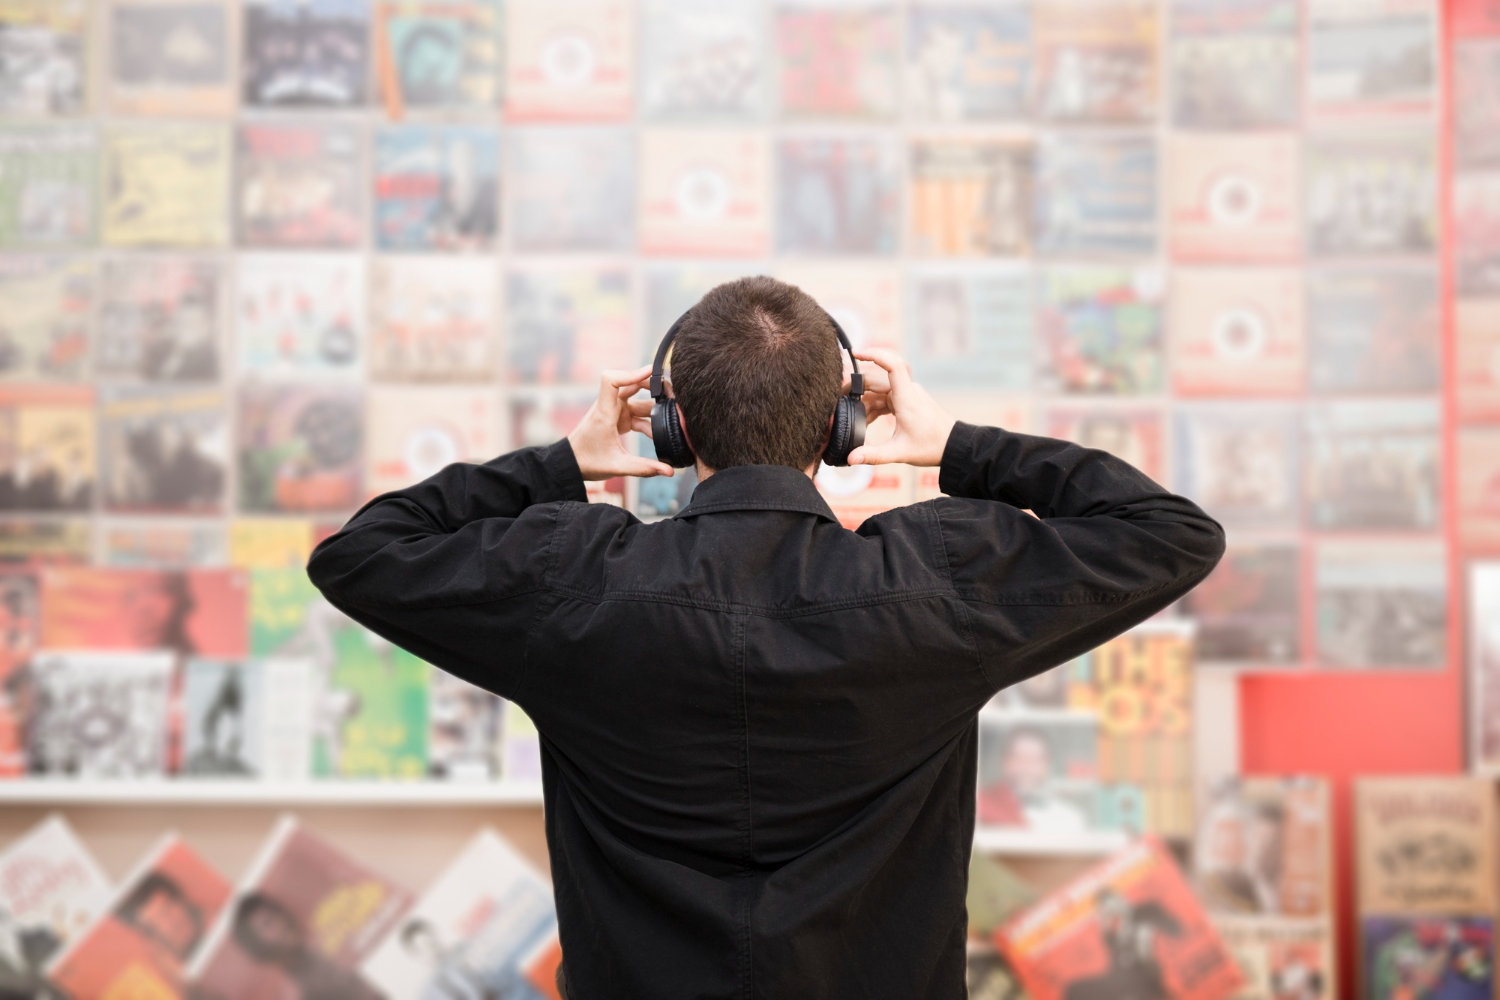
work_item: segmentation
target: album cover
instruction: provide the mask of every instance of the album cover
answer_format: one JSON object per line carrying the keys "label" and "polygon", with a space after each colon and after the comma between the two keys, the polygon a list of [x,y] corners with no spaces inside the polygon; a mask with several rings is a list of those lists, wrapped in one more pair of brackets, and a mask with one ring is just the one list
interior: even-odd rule
{"label": "album cover", "polygon": [[1451,45],[1453,95],[1452,102],[1453,153],[1455,165],[1461,170],[1492,169],[1500,166],[1500,39],[1458,40]]}
{"label": "album cover", "polygon": [[1456,252],[1455,289],[1459,296],[1482,297],[1500,295],[1500,169],[1480,173],[1459,173],[1452,180],[1452,234]]}
{"label": "album cover", "polygon": [[124,115],[224,117],[234,110],[234,85],[232,71],[236,14],[225,0],[111,0],[108,23],[111,111]]}
{"label": "album cover", "polygon": [[98,145],[94,129],[80,126],[54,127],[21,126],[0,129],[0,160],[6,167],[0,174],[0,247],[76,246],[91,243],[94,231],[96,172]]}
{"label": "album cover", "polygon": [[231,884],[175,833],[167,833],[114,891],[112,897],[88,928],[76,935],[48,965],[48,978],[69,997],[100,998],[127,995],[162,998],[179,996],[183,992],[182,969],[231,894]]}
{"label": "album cover", "polygon": [[911,144],[909,225],[911,253],[918,256],[1015,256],[1029,253],[1033,242],[1033,203],[1036,160],[1033,143],[1026,139],[930,139],[917,139]]}
{"label": "album cover", "polygon": [[352,248],[360,245],[363,231],[362,194],[366,178],[360,147],[361,137],[355,126],[321,123],[316,125],[245,123],[236,132],[237,161],[235,203],[238,244],[249,248]]}
{"label": "album cover", "polygon": [[783,114],[790,118],[891,119],[898,111],[898,25],[895,7],[802,2],[780,6],[775,11],[775,39],[779,57],[780,107]]}
{"label": "album cover", "polygon": [[1250,134],[1178,135],[1169,140],[1167,147],[1169,241],[1173,259],[1190,262],[1291,262],[1300,254],[1300,172],[1299,141],[1294,134]]}
{"label": "album cover", "polygon": [[223,512],[229,463],[229,426],[224,394],[218,388],[163,390],[156,388],[107,387],[103,392],[98,410],[104,505],[110,513],[211,515]]}
{"label": "album cover", "polygon": [[1359,921],[1361,968],[1364,995],[1372,1000],[1484,1000],[1495,993],[1495,920],[1493,916],[1447,916],[1443,915],[1397,916],[1364,916]]}
{"label": "album cover", "polygon": [[1438,400],[1405,399],[1379,401],[1367,400],[1310,405],[1307,412],[1307,484],[1308,520],[1317,529],[1432,530],[1438,527],[1441,507],[1440,466],[1440,413]]}
{"label": "album cover", "polygon": [[92,556],[92,528],[89,519],[70,518],[62,520],[39,518],[16,519],[12,517],[0,520],[0,564],[24,564],[30,566],[53,564],[76,565],[88,562]]}
{"label": "album cover", "polygon": [[1436,249],[1437,229],[1436,181],[1434,171],[1435,143],[1426,132],[1391,132],[1323,135],[1308,141],[1304,203],[1308,252],[1314,257],[1415,255],[1430,254]]}
{"label": "album cover", "polygon": [[1492,775],[1500,770],[1500,560],[1474,560],[1468,566],[1467,622],[1469,646],[1467,662],[1469,713],[1469,747],[1470,767],[1483,774]]}
{"label": "album cover", "polygon": [[1244,978],[1243,986],[1232,996],[1234,1000],[1330,1000],[1338,996],[1334,928],[1325,920],[1291,920],[1272,918],[1233,918],[1214,915],[1212,919]]}
{"label": "album cover", "polygon": [[0,321],[0,380],[35,382],[83,379],[88,366],[96,280],[92,264],[87,258],[8,255],[0,259],[0,297],[5,303],[5,315]]}
{"label": "album cover", "polygon": [[1172,0],[1170,22],[1173,121],[1178,128],[1215,130],[1283,128],[1296,126],[1300,117],[1301,89],[1301,18],[1298,0]]}
{"label": "album cover", "polygon": [[1457,428],[1455,441],[1457,458],[1456,485],[1458,496],[1457,511],[1459,538],[1465,548],[1471,550],[1495,550],[1500,547],[1500,427],[1490,424],[1478,426],[1461,426]]}
{"label": "album cover", "polygon": [[1442,542],[1347,542],[1324,541],[1317,547],[1314,570],[1316,591],[1317,655],[1321,663],[1334,667],[1440,668],[1447,663],[1447,609],[1446,564]]}
{"label": "album cover", "polygon": [[219,126],[199,126],[115,128],[105,134],[101,236],[106,245],[132,247],[222,247],[228,242],[228,193],[231,150],[227,132]]}
{"label": "album cover", "polygon": [[433,666],[429,671],[427,775],[432,779],[465,782],[497,780],[500,776],[501,728],[504,701],[490,692]]}
{"label": "album cover", "polygon": [[1301,556],[1299,546],[1288,541],[1230,545],[1211,575],[1183,599],[1183,609],[1198,625],[1195,652],[1200,665],[1253,666],[1293,665],[1301,661]]}
{"label": "album cover", "polygon": [[1155,250],[1157,237],[1157,152],[1155,140],[1148,136],[1099,136],[1054,134],[1043,137],[1039,144],[1035,207],[1036,245],[1043,253],[1080,255],[1099,254],[1151,255]]}
{"label": "album cover", "polygon": [[1500,301],[1459,298],[1454,304],[1454,349],[1456,356],[1455,392],[1458,418],[1463,421],[1500,420]]}
{"label": "album cover", "polygon": [[1492,917],[1497,903],[1496,860],[1497,815],[1494,783],[1484,777],[1457,776],[1361,778],[1354,782],[1354,810],[1357,907],[1360,914],[1441,915],[1475,914]]}
{"label": "album cover", "polygon": [[1367,393],[1438,392],[1441,387],[1440,333],[1442,322],[1436,269],[1382,269],[1315,271],[1308,278],[1308,372],[1310,389],[1324,393]]}
{"label": "album cover", "polygon": [[1038,354],[1032,275],[1028,268],[976,266],[959,269],[948,266],[912,270],[908,280],[907,355],[916,379],[929,389],[978,389],[1019,392],[1032,389]]}
{"label": "album cover", "polygon": [[351,512],[363,498],[361,475],[364,433],[362,392],[357,386],[251,385],[241,387],[237,424],[239,471],[239,510],[254,513]]}
{"label": "album cover", "polygon": [[1304,321],[1304,293],[1301,272],[1288,269],[1224,269],[1202,270],[1180,269],[1173,275],[1170,308],[1172,385],[1175,393],[1184,396],[1301,396],[1304,387],[1306,356]]}
{"label": "album cover", "polygon": [[[883,347],[900,350],[902,343],[901,283],[898,268],[874,263],[854,265],[814,263],[784,263],[775,269],[778,278],[799,288],[815,299],[843,330],[856,350],[868,347]],[[649,348],[654,350],[657,341],[654,334]]]}
{"label": "album cover", "polygon": [[115,568],[179,570],[227,565],[228,557],[225,532],[218,522],[196,523],[175,517],[170,519],[152,518],[123,520],[109,519],[101,523],[99,533],[99,564]]}
{"label": "album cover", "polygon": [[272,657],[240,660],[190,660],[186,665],[182,689],[183,775],[205,778],[302,782],[311,776],[311,754],[314,736],[313,666],[309,659]]}
{"label": "album cover", "polygon": [[640,110],[648,120],[757,118],[765,106],[770,73],[767,31],[762,5],[754,0],[644,0],[640,13],[641,77]]}
{"label": "album cover", "polygon": [[168,707],[174,657],[170,652],[53,653],[38,652],[28,667],[30,713],[26,723],[27,771],[34,776],[84,779],[135,779],[165,776],[167,768]]}
{"label": "album cover", "polygon": [[500,139],[497,131],[479,126],[435,125],[380,129],[375,136],[374,228],[376,245],[383,250],[489,250],[494,248],[500,223]]}
{"label": "album cover", "polygon": [[245,107],[263,109],[326,108],[344,109],[364,106],[368,96],[370,22],[371,0],[247,0],[244,7],[244,46],[241,94]]}
{"label": "album cover", "polygon": [[355,970],[411,906],[411,894],[315,834],[292,817],[280,818],[227,904],[221,910],[187,969],[187,978],[196,995],[221,996],[304,997],[314,989],[330,997],[364,998],[376,995]]}
{"label": "album cover", "polygon": [[1032,67],[1032,13],[1027,5],[914,6],[908,13],[906,78],[907,112],[919,121],[988,121],[1021,120],[1028,117]]}
{"label": "album cover", "polygon": [[[512,249],[522,253],[569,251],[633,251],[635,247],[635,140],[630,130],[613,128],[583,129],[528,129],[514,131],[508,144],[510,159]],[[714,193],[691,182],[686,203],[696,208]],[[715,176],[711,170],[699,176],[706,179]],[[672,177],[662,177],[662,183],[672,182]]]}
{"label": "album cover", "polygon": [[[642,184],[640,210],[640,249],[645,254],[674,255],[759,256],[770,244],[771,186],[770,147],[764,134],[755,131],[653,130],[641,134]],[[854,232],[837,232],[830,227],[829,238],[858,239]],[[830,202],[826,207],[835,211],[851,207]]]}
{"label": "album cover", "polygon": [[1099,742],[1099,717],[1092,712],[1049,709],[1024,711],[985,711],[979,715],[979,744],[977,821],[980,825],[1024,829],[1045,837],[1077,835],[1097,826],[1094,807],[1097,790]]}
{"label": "album cover", "polygon": [[508,119],[518,122],[556,120],[624,120],[632,114],[633,105],[635,7],[626,0],[510,0],[506,5],[506,111]]}
{"label": "album cover", "polygon": [[87,512],[92,508],[95,485],[96,447],[92,386],[0,385],[0,511]]}
{"label": "album cover", "polygon": [[310,520],[279,518],[235,518],[230,521],[228,532],[228,564],[237,568],[252,569],[274,568],[279,569],[304,567],[308,562],[314,543],[314,525]]}
{"label": "album cover", "polygon": [[549,952],[557,949],[556,916],[550,884],[503,839],[486,827],[476,834],[360,968],[367,980],[378,983],[389,1000],[419,1000],[463,990],[461,995],[515,997],[519,1000],[545,1000],[556,987],[543,979],[543,989],[533,985]]}
{"label": "album cover", "polygon": [[864,137],[816,137],[808,135],[780,138],[777,148],[777,248],[779,252],[798,254],[895,254],[899,244],[901,168],[899,151],[894,142]]}
{"label": "album cover", "polygon": [[1054,123],[1111,123],[1148,122],[1155,117],[1158,87],[1157,18],[1156,4],[1139,0],[1040,0],[1034,14],[1036,53],[1035,112],[1042,121]]}
{"label": "album cover", "polygon": [[[814,482],[831,510],[845,528],[855,530],[870,517],[912,502],[913,479],[911,467],[895,464],[835,467],[820,463]],[[879,444],[889,440],[894,431],[893,418],[883,417],[869,424],[867,444]]]}
{"label": "album cover", "polygon": [[455,462],[483,463],[501,453],[501,395],[491,387],[463,387],[371,386],[366,396],[366,492],[373,496],[419,483]]}
{"label": "album cover", "polygon": [[357,378],[362,368],[365,333],[365,274],[362,260],[356,255],[242,255],[238,261],[236,335],[241,369],[260,378],[303,376]]}
{"label": "album cover", "polygon": [[90,90],[90,0],[11,0],[0,8],[0,114],[55,117],[79,115],[87,111]]}
{"label": "album cover", "polygon": [[190,569],[182,572],[74,566],[49,566],[40,571],[41,611],[40,645],[52,650],[88,650],[171,651],[182,656],[238,657],[246,653],[246,582],[244,574],[226,569]]}
{"label": "album cover", "polygon": [[150,256],[107,259],[102,266],[99,325],[93,356],[94,372],[109,379],[148,382],[215,382],[220,374],[220,331],[227,292],[225,274],[219,262],[211,258]]}
{"label": "album cover", "polygon": [[110,903],[111,887],[107,876],[64,818],[53,813],[0,853],[0,906],[9,918],[0,932],[0,984],[16,998],[46,997],[54,995],[45,981],[44,969],[62,946],[82,933]]}
{"label": "album cover", "polygon": [[1145,990],[1183,1000],[1224,1000],[1242,985],[1242,978],[1226,946],[1204,912],[1167,848],[1153,836],[1134,842],[1011,918],[995,934],[995,943],[1014,968],[1028,996],[1036,1000],[1076,1000],[1080,998],[1120,996]]}
{"label": "album cover", "polygon": [[1231,529],[1297,528],[1300,521],[1300,497],[1298,468],[1298,446],[1301,430],[1300,414],[1294,404],[1258,401],[1252,402],[1185,405],[1178,407],[1175,433],[1177,485],[1182,493],[1192,497],[1213,517]]}
{"label": "album cover", "polygon": [[597,385],[601,370],[626,366],[637,356],[632,327],[631,282],[629,269],[617,265],[586,266],[548,264],[512,268],[507,278],[507,324],[508,378],[514,384],[527,385],[548,384]]}
{"label": "album cover", "polygon": [[372,376],[383,380],[417,382],[487,381],[495,379],[497,360],[496,334],[500,320],[495,262],[489,258],[420,256],[400,257],[382,256],[373,260],[369,364]]}
{"label": "album cover", "polygon": [[1326,779],[1316,777],[1252,778],[1219,779],[1210,789],[1194,839],[1193,880],[1204,907],[1217,918],[1271,917],[1287,919],[1313,919],[1331,916],[1332,868],[1330,791]]}
{"label": "album cover", "polygon": [[375,7],[374,43],[377,76],[388,117],[398,120],[407,112],[462,112],[493,113],[500,103],[503,70],[502,7],[500,0],[380,0]]}
{"label": "album cover", "polygon": [[1437,104],[1437,11],[1433,0],[1309,0],[1308,9],[1307,103],[1309,116],[1323,121],[1431,113]]}
{"label": "album cover", "polygon": [[1155,395],[1164,388],[1163,277],[1155,268],[1072,267],[1047,269],[1041,280],[1041,299],[1038,322],[1043,360],[1041,371],[1042,382],[1051,392],[1100,395]]}
{"label": "album cover", "polygon": [[1158,482],[1164,481],[1165,465],[1163,415],[1159,408],[1144,405],[1089,403],[1054,403],[1048,407],[1040,433],[1084,446],[1105,451],[1125,461]]}
{"label": "album cover", "polygon": [[[660,340],[672,324],[698,302],[704,294],[720,284],[761,273],[765,270],[762,265],[740,265],[711,261],[696,260],[679,264],[646,264],[643,268],[646,295],[645,314],[647,327],[640,344],[640,364],[650,363]],[[798,285],[803,284],[785,273],[782,279]],[[868,273],[864,268],[850,276]]]}

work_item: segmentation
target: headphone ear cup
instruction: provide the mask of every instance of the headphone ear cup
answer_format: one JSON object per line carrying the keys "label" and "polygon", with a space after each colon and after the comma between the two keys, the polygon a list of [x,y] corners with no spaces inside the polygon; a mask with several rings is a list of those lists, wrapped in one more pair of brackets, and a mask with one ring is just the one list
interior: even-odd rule
{"label": "headphone ear cup", "polygon": [[831,466],[843,467],[848,464],[849,454],[864,443],[866,424],[866,411],[863,401],[847,395],[839,396],[835,407],[833,423],[822,461]]}
{"label": "headphone ear cup", "polygon": [[675,468],[685,468],[694,464],[694,454],[688,446],[681,425],[676,399],[667,398],[656,402],[651,410],[652,436],[656,455],[659,460]]}

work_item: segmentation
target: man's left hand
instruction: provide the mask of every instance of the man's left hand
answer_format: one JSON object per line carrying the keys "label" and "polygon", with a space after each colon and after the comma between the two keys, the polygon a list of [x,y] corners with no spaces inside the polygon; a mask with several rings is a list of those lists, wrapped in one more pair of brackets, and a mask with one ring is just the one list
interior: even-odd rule
{"label": "man's left hand", "polygon": [[650,416],[652,399],[631,400],[650,381],[651,365],[632,371],[608,370],[601,375],[599,395],[581,421],[567,437],[585,481],[602,480],[620,476],[653,477],[674,475],[671,467],[657,460],[631,454],[625,446],[622,436],[634,430],[651,437]]}

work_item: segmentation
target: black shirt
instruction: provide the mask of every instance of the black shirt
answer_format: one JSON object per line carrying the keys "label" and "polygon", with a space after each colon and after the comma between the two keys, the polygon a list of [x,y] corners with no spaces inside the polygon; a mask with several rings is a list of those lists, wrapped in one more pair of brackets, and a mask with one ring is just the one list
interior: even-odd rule
{"label": "black shirt", "polygon": [[785,466],[730,467],[705,480],[677,517],[648,525],[615,506],[590,505],[569,444],[512,452],[483,465],[453,465],[420,484],[376,498],[314,552],[308,572],[332,603],[395,644],[522,705],[541,731],[546,824],[566,968],[573,1000],[725,998],[964,998],[966,872],[975,821],[977,712],[998,690],[1079,655],[1169,605],[1208,574],[1224,548],[1220,525],[1119,459],[1060,441],[958,424],[947,443],[939,480],[946,497],[881,513],[852,532],[841,527],[806,475]]}

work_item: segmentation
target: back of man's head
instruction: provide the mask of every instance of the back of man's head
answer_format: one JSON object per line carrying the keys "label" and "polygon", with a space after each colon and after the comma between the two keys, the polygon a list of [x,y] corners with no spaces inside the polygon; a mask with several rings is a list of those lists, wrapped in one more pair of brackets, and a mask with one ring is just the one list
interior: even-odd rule
{"label": "back of man's head", "polygon": [[670,365],[671,382],[696,456],[713,471],[741,465],[783,465],[802,470],[818,460],[843,378],[842,358],[832,323],[815,301],[800,289],[768,277],[750,277],[723,284],[708,292],[684,321],[673,344]]}

